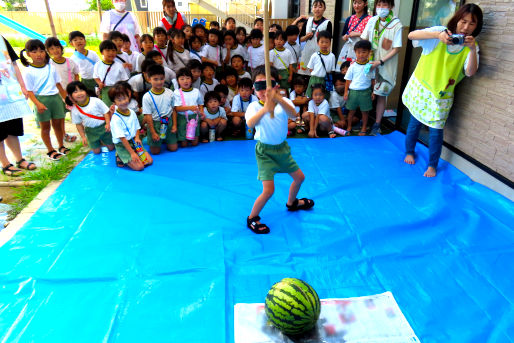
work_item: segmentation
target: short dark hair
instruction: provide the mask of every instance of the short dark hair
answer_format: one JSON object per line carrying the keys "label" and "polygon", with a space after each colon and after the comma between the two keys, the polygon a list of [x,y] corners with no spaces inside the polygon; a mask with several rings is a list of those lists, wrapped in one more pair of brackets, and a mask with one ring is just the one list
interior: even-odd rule
{"label": "short dark hair", "polygon": [[302,76],[299,76],[295,77],[292,81],[292,86],[294,87],[295,85],[299,85],[306,86],[306,82],[304,78]]}
{"label": "short dark hair", "polygon": [[251,40],[252,39],[256,38],[258,39],[262,39],[263,37],[263,32],[261,30],[257,29],[252,29],[249,36]]}
{"label": "short dark hair", "polygon": [[355,43],[354,48],[355,52],[357,49],[361,49],[370,51],[372,48],[371,42],[367,40],[363,39],[362,39]]}
{"label": "short dark hair", "polygon": [[156,75],[165,75],[165,71],[163,66],[158,64],[154,64],[149,66],[148,66],[146,70],[146,73],[148,77],[149,78]]}
{"label": "short dark hair", "polygon": [[324,0],[315,0],[312,2],[312,6],[314,6],[316,4],[322,4],[325,9],[326,9],[326,4]]}
{"label": "short dark hair", "polygon": [[80,38],[86,39],[85,35],[81,32],[79,31],[73,31],[69,33],[68,38],[69,42],[70,42],[75,38],[79,37]]}
{"label": "short dark hair", "polygon": [[268,36],[270,40],[270,41],[275,39],[276,34],[275,33],[275,32],[270,31],[268,32]]}
{"label": "short dark hair", "polygon": [[159,34],[163,34],[163,35],[167,36],[167,33],[165,28],[159,26],[154,28],[152,33],[154,37]]}
{"label": "short dark hair", "polygon": [[206,33],[209,31],[201,24],[197,24],[193,26],[193,32],[194,34],[196,30],[199,29],[203,30],[205,34]]}
{"label": "short dark hair", "polygon": [[351,62],[347,60],[346,60],[341,64],[340,68],[340,72],[343,68],[349,68],[351,64]]}
{"label": "short dark hair", "polygon": [[234,18],[232,17],[228,17],[226,18],[224,24],[225,22],[225,27],[226,25],[226,23],[230,21],[233,21],[234,23],[236,22]]}
{"label": "short dark hair", "polygon": [[254,26],[255,26],[257,22],[263,22],[263,18],[257,17],[254,21]]}
{"label": "short dark hair", "polygon": [[141,64],[141,71],[142,73],[146,73],[148,68],[154,65],[159,65],[152,59],[144,59],[142,63]]}
{"label": "short dark hair", "polygon": [[225,37],[229,36],[233,38],[235,42],[236,41],[237,43],[236,36],[235,32],[231,30],[227,30],[227,32],[226,30],[223,36],[223,39],[225,39]]}
{"label": "short dark hair", "polygon": [[219,37],[221,32],[217,29],[210,29],[208,32],[208,34],[212,34],[218,36],[219,39]]}
{"label": "short dark hair", "polygon": [[285,32],[283,31],[278,31],[276,32],[275,33],[275,37],[274,37],[275,39],[280,38],[285,41],[287,41],[287,36]]}
{"label": "short dark hair", "polygon": [[[264,65],[260,65],[253,69],[252,74],[252,81],[255,82],[256,77],[259,75],[266,75],[266,69]],[[275,67],[271,66],[270,68],[271,76],[277,83],[279,80],[279,75],[277,70]]]}
{"label": "short dark hair", "polygon": [[250,90],[253,86],[252,80],[247,77],[243,77],[245,78],[241,78],[238,83],[238,87],[241,89],[242,88],[250,88]]}
{"label": "short dark hair", "polygon": [[273,27],[277,29],[277,31],[283,31],[281,25],[274,23],[270,25],[270,29],[271,28]]}
{"label": "short dark hair", "polygon": [[130,42],[130,39],[128,35],[123,33],[122,34],[122,38],[124,42]]}
{"label": "short dark hair", "polygon": [[219,84],[215,86],[214,91],[219,93],[223,93],[226,97],[229,93],[229,91],[227,86],[222,84]]}
{"label": "short dark hair", "polygon": [[220,27],[220,23],[217,21],[210,21],[209,27],[214,26]]}
{"label": "short dark hair", "polygon": [[225,66],[223,73],[223,78],[226,79],[226,77],[231,75],[236,77],[236,81],[239,77],[238,73],[233,67],[229,66]]}
{"label": "short dark hair", "polygon": [[113,40],[118,38],[122,40],[123,40],[123,36],[122,36],[123,34],[121,32],[117,31],[111,31],[110,33],[109,31],[108,39],[112,41]]}
{"label": "short dark hair", "polygon": [[45,46],[47,50],[51,47],[53,46],[60,47],[62,51],[63,49],[63,48],[58,38],[54,37],[48,37],[45,42]]}
{"label": "short dark hair", "polygon": [[377,0],[374,4],[373,13],[377,14],[376,13],[376,8],[379,3],[384,3],[389,5],[391,7],[389,8],[394,8],[395,4],[394,5],[394,0]]}
{"label": "short dark hair", "polygon": [[238,54],[234,55],[231,57],[231,62],[232,62],[234,58],[238,58],[242,60],[244,64],[244,60],[243,56],[242,56]]}
{"label": "short dark hair", "polygon": [[290,25],[286,28],[285,32],[287,36],[299,35],[300,33],[300,32],[299,28],[295,25]]}
{"label": "short dark hair", "polygon": [[340,73],[334,73],[333,76],[333,84],[336,85],[334,84],[338,81],[340,81],[344,83],[346,82],[344,78],[344,75]]}
{"label": "short dark hair", "polygon": [[191,78],[192,80],[192,75],[190,70],[189,69],[184,67],[184,68],[179,69],[176,74],[176,78],[178,83],[178,78],[181,76],[186,76]]}
{"label": "short dark hair", "polygon": [[148,52],[145,57],[145,59],[152,59],[156,57],[161,57],[162,59],[162,55],[160,54],[161,53],[155,50],[151,50],[153,51]]}
{"label": "short dark hair", "polygon": [[209,100],[214,99],[218,101],[219,102],[221,102],[221,98],[219,94],[215,89],[214,91],[210,91],[205,94],[204,99],[204,104],[207,104]]}
{"label": "short dark hair", "polygon": [[186,66],[189,70],[198,69],[202,70],[202,64],[199,60],[195,59],[191,59],[187,62]]}
{"label": "short dark hair", "polygon": [[202,67],[201,68],[202,72],[207,68],[211,68],[215,71],[216,70],[215,66],[211,63],[207,62],[203,62],[205,63],[202,63]]}
{"label": "short dark hair", "polygon": [[130,93],[130,89],[125,86],[127,85],[117,82],[113,87],[109,89],[108,94],[109,98],[113,103],[115,99],[115,98],[121,95],[124,95],[130,98],[131,94]]}
{"label": "short dark hair", "polygon": [[457,10],[453,16],[449,21],[447,25],[448,29],[453,33],[456,33],[457,25],[458,21],[462,19],[465,15],[469,13],[476,21],[477,25],[475,29],[471,34],[474,38],[479,35],[482,29],[483,25],[483,13],[481,9],[477,4],[469,3],[464,5]]}
{"label": "short dark hair", "polygon": [[148,34],[144,34],[140,37],[140,41],[142,42],[148,39],[149,40],[153,43],[154,43],[154,39],[152,35]]}
{"label": "short dark hair", "polygon": [[326,38],[330,40],[332,40],[332,34],[328,31],[324,30],[319,32],[317,38],[317,42],[319,42],[321,38]]}
{"label": "short dark hair", "polygon": [[313,93],[315,89],[321,89],[322,93],[325,93],[325,87],[324,85],[320,83],[316,83],[311,86],[312,92]]}
{"label": "short dark hair", "polygon": [[117,48],[115,44],[110,40],[105,40],[101,42],[99,46],[99,50],[102,54],[103,50],[117,50]]}

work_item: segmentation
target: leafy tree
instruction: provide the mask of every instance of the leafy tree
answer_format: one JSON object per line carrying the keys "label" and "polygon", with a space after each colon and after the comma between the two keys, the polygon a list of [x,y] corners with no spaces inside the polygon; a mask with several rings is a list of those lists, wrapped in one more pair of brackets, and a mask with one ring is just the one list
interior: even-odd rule
{"label": "leafy tree", "polygon": [[26,11],[26,5],[25,0],[3,0],[3,6],[0,6],[3,8],[8,11]]}
{"label": "leafy tree", "polygon": [[[112,0],[102,0],[100,1],[101,5],[101,8],[103,11],[113,9],[114,7],[112,3]],[[93,11],[94,11],[98,10],[97,4],[97,0],[88,0],[89,8],[88,10]]]}

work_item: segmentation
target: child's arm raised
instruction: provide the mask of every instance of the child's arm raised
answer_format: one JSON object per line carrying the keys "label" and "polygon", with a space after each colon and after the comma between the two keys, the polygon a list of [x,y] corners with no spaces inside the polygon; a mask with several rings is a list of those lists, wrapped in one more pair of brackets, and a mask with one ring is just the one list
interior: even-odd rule
{"label": "child's arm raised", "polygon": [[[274,97],[276,93],[275,93],[274,89],[270,88],[266,88],[266,101],[264,105],[261,109],[259,109],[255,115],[250,118],[246,119],[246,123],[249,128],[254,128],[265,114],[270,112],[274,110],[276,103]],[[293,112],[295,112],[294,109],[293,107]]]}
{"label": "child's arm raised", "polygon": [[297,114],[295,109],[294,107],[290,105],[291,104],[284,99],[286,99],[276,92],[275,91],[274,100],[275,102],[281,105],[286,112],[290,118],[296,118]]}

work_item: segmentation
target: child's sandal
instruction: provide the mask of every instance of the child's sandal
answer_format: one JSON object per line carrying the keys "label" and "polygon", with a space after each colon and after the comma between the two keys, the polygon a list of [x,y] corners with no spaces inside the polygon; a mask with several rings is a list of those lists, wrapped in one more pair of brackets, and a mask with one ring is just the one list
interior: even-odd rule
{"label": "child's sandal", "polygon": [[64,155],[54,150],[53,150],[49,152],[48,151],[47,155],[50,160],[54,161],[58,161]]}
{"label": "child's sandal", "polygon": [[[288,205],[286,202],[286,206],[289,211],[307,210],[313,207],[315,203],[314,202],[312,199],[302,198],[300,199],[295,199],[292,205]],[[301,205],[299,205],[299,200],[303,200],[304,203]]]}
{"label": "child's sandal", "polygon": [[59,146],[58,152],[62,154],[63,155],[65,155],[69,153],[70,151],[71,150],[63,146],[61,146],[60,148]]}
{"label": "child's sandal", "polygon": [[[38,167],[32,162],[28,162],[23,158],[21,160],[16,162],[17,167],[23,169],[30,170],[28,171],[34,170]],[[27,163],[24,167],[23,164],[25,162],[27,162]]]}
{"label": "child's sandal", "polygon": [[258,216],[256,216],[252,218],[247,217],[247,227],[257,234],[268,234],[270,231],[269,227],[264,224],[260,223],[257,223],[258,220],[259,222],[261,218]]}

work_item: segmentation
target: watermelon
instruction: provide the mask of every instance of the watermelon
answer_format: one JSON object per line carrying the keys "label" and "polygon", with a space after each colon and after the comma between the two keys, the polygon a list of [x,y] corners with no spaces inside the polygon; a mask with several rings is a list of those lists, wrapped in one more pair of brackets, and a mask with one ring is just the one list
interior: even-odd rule
{"label": "watermelon", "polygon": [[296,336],[311,330],[315,325],[319,317],[321,308],[319,298],[315,290],[308,284],[300,279],[292,278],[285,278],[272,286],[265,299],[265,312],[270,323],[286,335]]}

